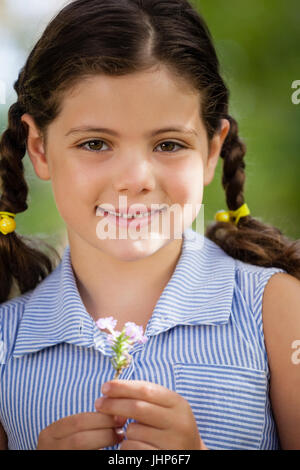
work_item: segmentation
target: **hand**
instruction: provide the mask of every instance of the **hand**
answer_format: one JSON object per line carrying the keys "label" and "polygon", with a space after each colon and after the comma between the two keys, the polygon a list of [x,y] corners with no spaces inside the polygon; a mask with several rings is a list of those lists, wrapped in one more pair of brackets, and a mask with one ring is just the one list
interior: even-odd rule
{"label": "hand", "polygon": [[111,446],[118,444],[122,441],[124,436],[121,436],[115,432],[120,426],[124,426],[126,419],[122,419],[118,418],[118,421],[111,416],[95,412],[86,412],[75,414],[58,420],[52,423],[40,432],[38,440],[37,450],[96,450]]}
{"label": "hand", "polygon": [[195,419],[189,403],[180,395],[160,385],[144,381],[113,380],[103,385],[110,386],[108,391],[102,387],[102,393],[106,395],[95,401],[96,409],[109,416],[115,415],[121,417],[132,418],[138,422],[129,424],[126,433],[127,439],[122,442],[119,450],[170,450],[174,449],[195,450],[207,450],[200,436]]}

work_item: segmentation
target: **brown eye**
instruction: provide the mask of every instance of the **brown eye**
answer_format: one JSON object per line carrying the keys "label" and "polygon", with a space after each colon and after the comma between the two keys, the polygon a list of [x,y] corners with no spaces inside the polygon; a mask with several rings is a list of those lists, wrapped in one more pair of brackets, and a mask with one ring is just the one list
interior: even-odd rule
{"label": "brown eye", "polygon": [[92,150],[100,150],[102,147],[102,141],[92,141],[88,143],[89,148]]}
{"label": "brown eye", "polygon": [[[181,148],[185,148],[184,146],[176,142],[171,141],[167,141],[158,145],[159,148],[159,146],[162,147],[167,152],[176,153],[171,150],[173,149],[174,151],[174,146],[177,146]],[[165,153],[164,151],[163,153]]]}
{"label": "brown eye", "polygon": [[104,141],[99,139],[95,140],[91,140],[83,143],[79,145],[79,148],[82,148],[89,151],[95,151],[93,152],[101,151],[103,147],[103,143],[104,144],[106,145]]}

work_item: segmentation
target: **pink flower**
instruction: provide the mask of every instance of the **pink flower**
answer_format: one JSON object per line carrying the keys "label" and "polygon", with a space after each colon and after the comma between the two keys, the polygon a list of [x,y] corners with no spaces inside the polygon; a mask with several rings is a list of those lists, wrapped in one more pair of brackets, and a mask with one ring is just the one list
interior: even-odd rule
{"label": "pink flower", "polygon": [[147,341],[147,337],[143,335],[143,330],[142,326],[138,326],[133,322],[127,322],[125,325],[125,334],[129,337],[131,341],[136,342],[143,344]]}
{"label": "pink flower", "polygon": [[105,317],[107,318],[102,318],[96,321],[98,328],[102,330],[108,329],[110,333],[107,337],[108,342],[113,352],[111,360],[113,366],[116,371],[115,378],[118,378],[122,370],[130,365],[132,358],[129,353],[135,342],[142,344],[146,342],[148,338],[143,335],[143,330],[142,326],[139,326],[132,322],[127,322],[121,332],[114,329],[118,321],[111,317]]}
{"label": "pink flower", "polygon": [[111,316],[112,317],[101,318],[96,321],[96,323],[99,329],[107,329],[113,334],[115,326],[116,326],[117,322],[117,320],[116,320]]}
{"label": "pink flower", "polygon": [[119,331],[113,331],[112,334],[108,334],[107,337],[108,343],[112,346],[113,346],[116,340],[119,336],[122,333]]}

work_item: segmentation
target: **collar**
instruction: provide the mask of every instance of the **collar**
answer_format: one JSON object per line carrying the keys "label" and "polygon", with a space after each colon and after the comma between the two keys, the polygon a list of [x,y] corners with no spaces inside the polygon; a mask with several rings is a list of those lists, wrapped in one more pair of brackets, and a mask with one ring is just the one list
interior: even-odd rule
{"label": "collar", "polygon": [[[174,272],[162,293],[154,309],[145,332],[146,336],[153,336],[169,329],[177,325],[218,325],[228,323],[231,311],[235,273],[235,259],[229,256],[217,245],[206,237],[188,228],[183,233],[183,241],[181,253]],[[53,272],[44,279],[33,291],[25,306],[23,316],[21,320],[14,350],[13,357],[18,357],[44,349],[60,343],[68,343],[86,347],[95,347],[108,354],[109,346],[105,340],[105,334],[98,329],[94,321],[87,311],[81,299],[77,286],[71,262],[70,247],[67,245],[60,263]]]}

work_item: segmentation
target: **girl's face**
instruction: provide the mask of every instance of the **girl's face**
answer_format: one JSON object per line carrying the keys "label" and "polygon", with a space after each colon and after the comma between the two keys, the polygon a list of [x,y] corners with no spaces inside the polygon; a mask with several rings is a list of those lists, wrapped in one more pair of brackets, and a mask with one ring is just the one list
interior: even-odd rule
{"label": "girl's face", "polygon": [[[29,125],[28,152],[38,178],[52,181],[54,197],[59,211],[67,226],[70,246],[74,244],[84,249],[86,244],[120,260],[127,261],[138,260],[150,255],[174,240],[178,225],[178,208],[181,209],[181,233],[190,226],[200,210],[203,194],[203,187],[212,181],[222,145],[229,128],[228,120],[222,120],[222,131],[213,138],[209,154],[206,130],[199,116],[200,98],[188,85],[174,80],[166,69],[117,77],[98,75],[83,80],[65,94],[60,114],[48,127],[46,144],[42,139],[31,117],[26,113],[21,119]],[[130,229],[122,228],[124,235],[119,239],[120,228],[106,218],[96,207],[110,205],[115,212],[125,200],[129,209],[132,204],[145,204],[145,211],[154,203],[168,208],[156,216],[152,222],[138,230],[134,221],[135,240],[129,236]],[[181,127],[182,130],[161,130]],[[107,233],[107,239],[103,238],[103,231]]]}

